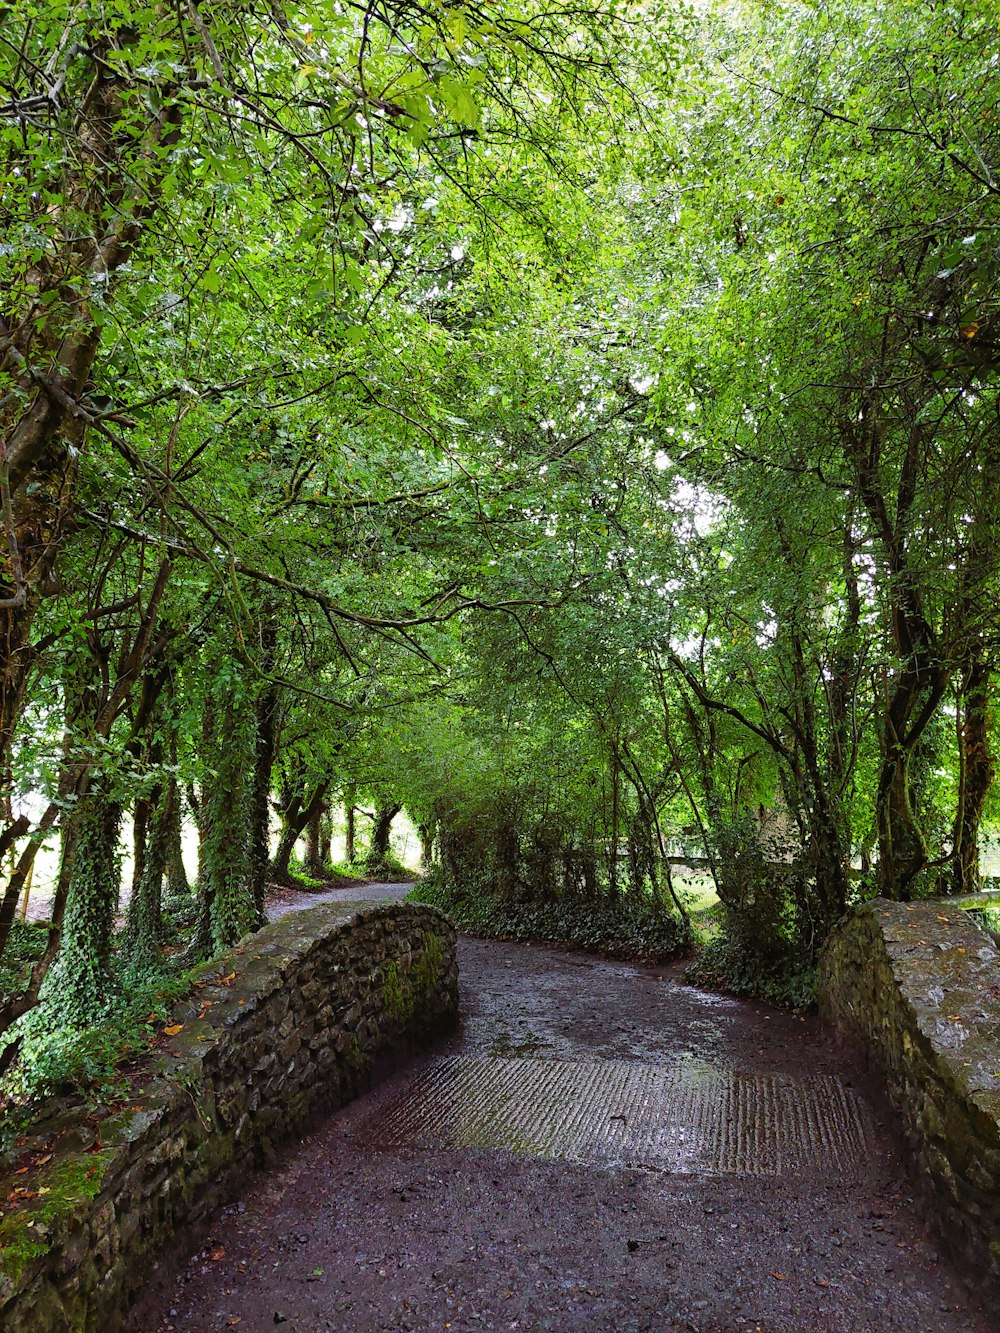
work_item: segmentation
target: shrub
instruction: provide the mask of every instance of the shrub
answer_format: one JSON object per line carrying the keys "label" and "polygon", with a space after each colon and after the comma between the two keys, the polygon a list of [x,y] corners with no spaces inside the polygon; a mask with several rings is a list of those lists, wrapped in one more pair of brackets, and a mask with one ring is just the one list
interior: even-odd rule
{"label": "shrub", "polygon": [[408,896],[412,900],[431,904],[446,912],[461,931],[486,937],[523,941],[539,941],[614,958],[637,958],[659,962],[671,959],[690,949],[691,937],[682,919],[657,909],[648,899],[593,900],[565,897],[552,900],[517,900],[485,892],[457,895],[431,879],[424,879]]}
{"label": "shrub", "polygon": [[808,1009],[815,1005],[817,974],[815,966],[798,964],[788,955],[767,963],[744,942],[730,935],[723,934],[707,942],[684,971],[684,980],[689,984],[794,1009]]}

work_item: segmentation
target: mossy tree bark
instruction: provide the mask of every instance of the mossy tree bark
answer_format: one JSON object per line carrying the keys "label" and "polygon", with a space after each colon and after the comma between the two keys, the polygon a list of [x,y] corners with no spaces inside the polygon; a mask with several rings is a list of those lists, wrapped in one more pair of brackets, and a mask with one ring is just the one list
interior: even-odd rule
{"label": "mossy tree bark", "polygon": [[113,993],[111,954],[113,924],[119,901],[121,868],[118,847],[122,809],[119,801],[96,785],[82,796],[70,821],[69,836],[64,839],[64,873],[68,873],[68,887],[59,954],[44,981],[40,998],[54,1018],[70,1024],[84,1026],[99,1017],[106,1009]]}
{"label": "mossy tree bark", "polygon": [[230,947],[264,922],[262,909],[255,899],[253,884],[253,832],[252,823],[253,775],[256,740],[256,718],[253,710],[231,685],[220,702],[212,767],[216,778],[205,794],[205,872],[212,946],[217,951]]}

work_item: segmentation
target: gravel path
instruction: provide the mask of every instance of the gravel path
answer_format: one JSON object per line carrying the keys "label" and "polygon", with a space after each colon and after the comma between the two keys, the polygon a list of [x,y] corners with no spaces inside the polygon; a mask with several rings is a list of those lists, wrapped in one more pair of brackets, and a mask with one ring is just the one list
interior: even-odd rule
{"label": "gravel path", "polygon": [[[332,1117],[215,1220],[206,1243],[156,1270],[129,1326],[143,1333],[292,1330],[590,1330],[601,1333],[682,1329],[702,1333],[879,1333],[883,1330],[980,1333],[998,1329],[925,1234],[924,1214],[900,1168],[880,1107],[816,1021],[699,992],[677,982],[675,969],[616,964],[543,948],[462,939],[460,948],[464,1023],[452,1041]],[[816,1140],[814,1158],[774,1175],[749,1174],[730,1165],[715,1175],[635,1168],[616,1161],[551,1160],[507,1148],[429,1144],[405,1102],[442,1069],[532,1071],[545,1059],[585,1078],[616,1070],[703,1091],[735,1086],[751,1093],[835,1086],[857,1111],[866,1142],[854,1168],[835,1168],[836,1141]],[[393,898],[409,886],[365,885],[321,894],[283,893],[273,915],[328,898]],[[385,1143],[385,1124],[403,1125],[403,1142]],[[513,1114],[514,1092],[498,1113]],[[473,1125],[464,1141],[482,1144]]]}

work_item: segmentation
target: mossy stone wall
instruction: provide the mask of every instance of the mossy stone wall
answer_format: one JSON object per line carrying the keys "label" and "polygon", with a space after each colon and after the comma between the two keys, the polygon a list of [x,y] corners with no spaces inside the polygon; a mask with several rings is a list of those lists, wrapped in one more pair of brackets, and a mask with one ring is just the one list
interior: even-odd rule
{"label": "mossy stone wall", "polygon": [[325,904],[286,916],[200,969],[194,996],[179,1004],[168,1027],[179,1027],[128,1105],[113,1112],[90,1106],[54,1107],[50,1121],[36,1126],[37,1144],[53,1155],[29,1176],[4,1177],[0,1243],[0,1327],[21,1333],[114,1329],[145,1280],[150,1265],[178,1231],[201,1221],[232,1194],[243,1179],[322,1111],[344,1105],[409,1048],[450,1028],[458,1019],[458,982],[454,929],[436,909],[412,904]]}
{"label": "mossy stone wall", "polygon": [[1000,969],[997,946],[960,910],[940,900],[906,904],[877,899],[855,910],[833,933],[820,964],[820,1009],[850,1043],[861,1047],[883,1076],[911,1156],[932,1192],[937,1229],[948,1247],[974,1263],[983,1275],[1000,1276]]}

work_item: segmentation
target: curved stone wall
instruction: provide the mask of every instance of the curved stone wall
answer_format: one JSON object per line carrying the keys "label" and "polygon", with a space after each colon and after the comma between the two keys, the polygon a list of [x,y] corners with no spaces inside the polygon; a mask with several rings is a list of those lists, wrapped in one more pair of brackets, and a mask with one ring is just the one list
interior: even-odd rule
{"label": "curved stone wall", "polygon": [[820,964],[820,1009],[850,1043],[861,1046],[884,1078],[911,1155],[933,1191],[937,1226],[946,1245],[973,1261],[982,1272],[1000,1276],[1000,969],[996,944],[960,910],[942,900],[905,904],[878,899],[862,906],[841,922],[831,937]]}
{"label": "curved stone wall", "polygon": [[78,1107],[36,1127],[36,1151],[22,1156],[26,1170],[4,1176],[0,1226],[0,1328],[26,1333],[115,1328],[154,1260],[174,1233],[203,1219],[231,1194],[244,1177],[319,1113],[346,1103],[412,1044],[432,1037],[457,1022],[458,984],[454,930],[442,913],[417,904],[323,904],[285,917],[200,969],[193,996],[178,1006],[165,1031],[165,1047],[127,1105],[110,1108]]}

